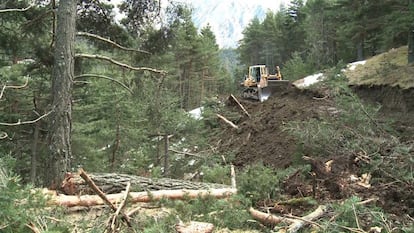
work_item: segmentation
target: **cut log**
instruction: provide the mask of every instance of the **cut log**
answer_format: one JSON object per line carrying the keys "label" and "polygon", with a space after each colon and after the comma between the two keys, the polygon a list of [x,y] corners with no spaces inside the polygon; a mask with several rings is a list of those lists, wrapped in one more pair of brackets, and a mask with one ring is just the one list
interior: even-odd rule
{"label": "cut log", "polygon": [[[106,194],[120,193],[125,190],[127,183],[131,182],[131,191],[135,192],[163,190],[180,190],[184,189],[189,190],[202,190],[215,189],[230,188],[229,185],[195,182],[165,178],[157,179],[153,179],[145,177],[131,175],[111,173],[91,173],[93,174],[88,174],[95,184],[97,186]],[[78,174],[71,173],[67,175],[61,187],[64,193],[68,195],[75,195],[94,194],[94,192]]]}
{"label": "cut log", "polygon": [[[230,196],[236,193],[238,191],[236,189],[226,188],[220,189],[198,190],[163,190],[143,192],[130,192],[129,195],[128,201],[132,203],[143,202],[147,202],[160,200],[164,198],[173,200],[180,199],[194,198],[212,196],[216,198],[225,198]],[[102,205],[106,203],[97,195],[84,195],[80,196],[76,195],[62,195],[57,195],[51,196],[50,205],[57,205],[69,207],[78,206],[89,206]],[[106,197],[111,203],[119,203],[126,196],[122,193],[118,193],[116,194],[107,194]]]}

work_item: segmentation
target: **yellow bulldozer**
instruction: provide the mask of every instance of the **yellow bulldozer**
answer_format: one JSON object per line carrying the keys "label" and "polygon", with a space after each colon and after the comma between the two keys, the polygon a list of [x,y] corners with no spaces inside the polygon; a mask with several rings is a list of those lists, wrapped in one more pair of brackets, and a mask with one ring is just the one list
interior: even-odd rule
{"label": "yellow bulldozer", "polygon": [[249,67],[248,73],[245,77],[241,85],[244,89],[243,90],[242,97],[248,99],[253,99],[258,100],[262,102],[268,99],[270,95],[281,88],[286,88],[291,83],[287,80],[283,80],[280,70],[279,66],[276,66],[276,74],[269,74],[268,68],[264,65],[255,65]]}

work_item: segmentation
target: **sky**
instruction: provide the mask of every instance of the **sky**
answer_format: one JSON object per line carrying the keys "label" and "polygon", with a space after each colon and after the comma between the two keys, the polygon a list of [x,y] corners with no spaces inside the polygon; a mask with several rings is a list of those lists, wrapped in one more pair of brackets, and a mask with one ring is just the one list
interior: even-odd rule
{"label": "sky", "polygon": [[[244,2],[253,3],[257,5],[261,5],[271,10],[278,10],[281,4],[287,5],[290,1],[291,0],[239,0],[240,2]],[[224,2],[227,0],[173,0],[179,2],[184,2],[194,4],[200,4],[201,2],[218,1]],[[124,0],[108,0],[112,3],[114,3],[115,6]],[[161,0],[161,3],[164,5],[170,1],[168,0]]]}

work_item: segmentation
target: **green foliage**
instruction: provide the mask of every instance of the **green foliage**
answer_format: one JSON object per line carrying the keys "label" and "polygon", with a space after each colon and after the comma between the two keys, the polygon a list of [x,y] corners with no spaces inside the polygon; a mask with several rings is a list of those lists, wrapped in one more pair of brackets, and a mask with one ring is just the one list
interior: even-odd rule
{"label": "green foliage", "polygon": [[168,201],[164,204],[167,206],[173,208],[177,211],[177,215],[183,222],[192,221],[199,221],[212,223],[218,228],[241,229],[247,229],[252,228],[248,221],[250,218],[250,214],[245,210],[248,208],[249,200],[241,196],[236,195],[225,200],[212,197],[204,197],[191,200],[177,201],[172,202]]}
{"label": "green foliage", "polygon": [[[383,230],[380,232],[391,232],[396,229],[392,229],[392,223],[388,216],[384,214],[382,210],[376,207],[369,206],[359,203],[361,202],[360,198],[354,196],[348,199],[347,199],[341,203],[332,204],[331,208],[335,213],[334,222],[330,221],[326,221],[321,224],[322,228],[322,232],[343,232],[350,229],[354,230],[369,229],[372,227],[378,227]],[[401,226],[397,226],[401,230]]]}
{"label": "green foliage", "polygon": [[[45,208],[47,201],[42,193],[33,190],[31,186],[25,186],[21,184],[21,178],[17,175],[9,171],[9,167],[12,167],[13,159],[6,159],[0,156],[0,231],[6,233],[11,232],[9,233],[29,232],[28,224],[32,224],[37,225],[38,221],[46,212]],[[58,228],[49,222],[48,229],[50,230],[44,232],[53,232],[57,229],[61,229],[55,232],[69,232],[67,228],[63,224]]]}
{"label": "green foliage", "polygon": [[379,107],[374,106],[364,105],[358,97],[348,88],[345,79],[336,77],[330,78],[327,82],[335,98],[336,107],[331,114],[338,115],[335,117],[330,116],[319,119],[311,119],[305,122],[292,122],[288,123],[285,129],[292,133],[304,146],[308,153],[322,155],[349,154],[359,150],[375,154],[380,142],[376,139],[379,139],[377,135],[382,135],[385,127],[379,123],[377,115]]}
{"label": "green foliage", "polygon": [[230,180],[230,167],[228,166],[217,166],[217,165],[213,167],[202,166],[201,170],[203,173],[203,181],[205,182],[212,183],[229,184]]}
{"label": "green foliage", "polygon": [[271,199],[276,199],[280,198],[281,190],[281,183],[285,177],[291,173],[293,169],[277,170],[273,169],[265,166],[261,164],[256,164],[247,167],[236,176],[237,180],[238,192],[243,195],[254,203],[260,200]]}
{"label": "green foliage", "polygon": [[284,67],[282,72],[285,79],[293,81],[296,80],[303,78],[309,74],[314,72],[315,71],[311,64],[310,64],[303,60],[299,54],[297,53],[293,53],[292,58],[285,63]]}

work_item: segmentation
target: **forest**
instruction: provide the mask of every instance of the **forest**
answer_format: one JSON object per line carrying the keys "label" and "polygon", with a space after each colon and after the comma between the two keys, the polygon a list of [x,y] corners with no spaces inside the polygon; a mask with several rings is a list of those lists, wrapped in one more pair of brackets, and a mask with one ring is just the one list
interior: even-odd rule
{"label": "forest", "polygon": [[[400,123],[408,129],[390,129],[396,126],[383,119],[379,106],[365,106],[344,81],[328,81],[321,89],[302,92],[291,90],[277,96],[280,100],[291,96],[282,107],[275,99],[261,105],[247,101],[238,102],[241,91],[240,83],[249,65],[264,64],[268,67],[280,66],[284,78],[293,82],[311,74],[324,71],[334,76],[348,63],[370,59],[394,49],[402,48],[407,80],[399,92],[405,99],[404,115],[414,113],[409,101],[413,94],[414,32],[414,0],[293,0],[276,12],[268,11],[263,21],[254,18],[245,29],[237,48],[220,49],[210,25],[198,30],[192,21],[192,6],[170,0],[123,0],[118,7],[125,17],[118,21],[111,1],[93,0],[62,1],[54,0],[0,0],[0,209],[0,232],[95,232],[110,231],[101,225],[91,227],[38,216],[53,216],[46,207],[49,201],[33,189],[46,188],[61,191],[68,174],[76,174],[80,168],[91,174],[126,174],[157,179],[183,179],[187,176],[201,182],[230,185],[230,167],[236,166],[238,193],[232,200],[217,200],[209,197],[179,202],[162,200],[156,205],[178,210],[183,220],[190,220],[211,221],[218,229],[248,229],[252,232],[276,232],[275,223],[256,224],[250,221],[249,207],[261,208],[273,199],[284,199],[286,206],[297,207],[295,200],[300,202],[301,211],[290,213],[303,216],[318,207],[315,203],[329,203],[339,211],[327,222],[311,224],[322,232],[411,232],[413,225],[414,147],[410,121]],[[389,188],[399,185],[396,194],[404,214],[396,214],[395,209],[380,201],[391,197],[378,194],[383,189],[363,194],[347,190],[343,196],[317,198],[315,184],[330,186],[317,175],[318,160],[308,157],[315,153],[327,160],[334,154],[338,157],[348,154],[369,156],[359,175],[372,173],[375,180],[390,179]],[[152,217],[136,218],[136,229],[122,216],[121,226],[110,232],[176,232],[174,212],[159,222]],[[274,148],[273,153],[293,158],[288,161],[267,159],[263,149],[241,151],[251,138],[269,137],[290,132],[286,143],[295,147]],[[324,108],[330,113],[332,105],[344,112],[335,122],[318,115],[315,109]],[[247,112],[254,111],[252,122],[258,121],[256,127],[244,122],[246,115],[236,113],[230,95]],[[313,100],[330,96],[335,100],[326,105],[309,102],[309,109],[302,109],[310,94]],[[375,75],[387,74],[400,67],[385,61]],[[371,198],[368,194],[379,195],[380,204],[366,208],[361,198]],[[296,178],[303,179],[297,189],[303,195],[289,193],[287,182],[297,183]],[[292,115],[270,112],[291,104]],[[277,124],[277,133],[265,131],[270,126],[260,125],[262,121]],[[202,117],[196,119],[188,112],[199,107],[203,109]],[[231,128],[219,118],[223,116],[242,127]],[[402,167],[395,175],[388,154]],[[297,111],[312,118],[295,119]],[[58,209],[55,214],[63,217],[68,212]],[[282,123],[272,121],[276,116],[284,119],[282,128]],[[305,193],[305,183],[314,189]]]}

